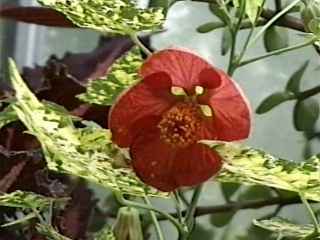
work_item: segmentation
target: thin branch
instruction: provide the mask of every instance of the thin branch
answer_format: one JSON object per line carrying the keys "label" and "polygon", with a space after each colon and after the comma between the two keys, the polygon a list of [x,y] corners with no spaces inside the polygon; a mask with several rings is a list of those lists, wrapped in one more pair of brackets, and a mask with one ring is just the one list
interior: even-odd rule
{"label": "thin branch", "polygon": [[[304,32],[305,32],[304,24],[303,23],[299,18],[288,15],[284,15],[286,16],[283,16],[278,20],[275,22],[275,26],[276,25],[288,28],[299,31]],[[277,13],[278,12],[268,9],[263,9],[261,16],[262,17],[269,20],[270,19],[272,19]]]}
{"label": "thin branch", "polygon": [[[288,15],[284,15],[286,16],[283,16],[274,23],[274,25],[280,26],[288,28],[302,32],[305,32],[304,26],[303,22],[299,18]],[[260,16],[267,20],[269,20],[273,18],[277,13],[276,11],[269,9],[263,9]],[[192,0],[198,2],[214,3],[217,1],[213,0]]]}
{"label": "thin branch", "polygon": [[277,12],[281,11],[282,7],[282,1],[280,0],[275,0],[275,4],[276,10]]}
{"label": "thin branch", "polygon": [[[295,204],[301,204],[301,199],[298,197],[287,198],[277,197],[276,197],[264,200],[251,200],[240,202],[234,202],[221,205],[212,206],[204,207],[197,207],[195,211],[195,216],[198,217],[215,213],[234,211],[246,209],[255,209],[276,205],[285,206]],[[167,219],[161,216],[158,216],[159,221],[160,220],[165,220]],[[177,214],[175,213],[170,214],[175,217]]]}

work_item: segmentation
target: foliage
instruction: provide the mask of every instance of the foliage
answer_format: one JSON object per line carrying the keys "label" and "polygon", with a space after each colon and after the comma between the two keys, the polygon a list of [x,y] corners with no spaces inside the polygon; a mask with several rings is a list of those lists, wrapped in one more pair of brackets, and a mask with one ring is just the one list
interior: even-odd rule
{"label": "foliage", "polygon": [[46,237],[46,239],[51,240],[71,240],[71,239],[60,234],[57,230],[52,227],[52,225],[46,224],[37,224],[36,228],[37,230],[41,235]]}
{"label": "foliage", "polygon": [[12,122],[17,121],[17,116],[11,105],[9,105],[9,106],[5,108],[5,109],[0,112],[0,129],[4,126]]}
{"label": "foliage", "polygon": [[84,93],[78,96],[81,100],[92,104],[105,105],[111,105],[119,94],[127,88],[139,81],[138,70],[142,64],[143,60],[139,48],[134,48],[128,53],[112,65],[112,67],[106,76],[102,78],[90,81],[86,89],[86,93]]}
{"label": "foliage", "polygon": [[[176,1],[151,0],[147,9],[139,8],[135,0],[38,0],[42,5],[50,8],[34,7],[5,7],[0,9],[0,17],[4,17],[47,26],[74,27],[93,29],[104,35],[124,35],[117,38],[105,38],[93,52],[67,55],[62,60],[52,56],[44,67],[37,66],[29,72],[24,69],[21,77],[13,61],[9,61],[12,89],[0,80],[0,191],[9,192],[0,194],[1,220],[6,222],[0,232],[0,239],[41,239],[45,238],[56,240],[83,239],[89,236],[97,240],[114,240],[114,227],[105,223],[115,216],[122,205],[141,216],[142,224],[138,220],[133,230],[142,227],[148,237],[148,227],[153,224],[159,239],[163,239],[158,220],[168,220],[176,226],[181,239],[213,238],[214,231],[198,224],[195,217],[209,213],[212,227],[222,227],[222,238],[227,240],[234,217],[241,209],[275,206],[275,211],[267,210],[266,220],[255,220],[247,233],[236,239],[270,239],[270,233],[278,239],[316,239],[320,236],[311,225],[293,223],[282,218],[274,218],[288,203],[300,204],[299,194],[312,202],[320,202],[320,160],[318,155],[297,162],[281,159],[261,150],[232,143],[212,141],[204,141],[224,159],[224,167],[215,179],[219,184],[225,203],[206,207],[197,207],[201,189],[197,187],[192,196],[190,190],[180,189],[171,200],[176,204],[176,212],[170,214],[155,208],[145,195],[160,197],[168,201],[168,194],[159,192],[141,182],[132,170],[127,150],[119,149],[112,144],[112,137],[107,125],[107,112],[119,94],[139,81],[139,70],[143,61],[140,50],[145,52],[135,35],[142,33],[153,33],[161,31],[167,12]],[[282,0],[275,0],[275,9],[263,5],[268,1],[259,0],[199,1],[208,3],[209,10],[217,17],[197,27],[197,32],[204,33],[222,29],[220,50],[222,55],[229,58],[227,73],[231,76],[238,69],[250,63],[312,45],[319,55],[319,31],[319,0],[293,1],[286,5]],[[289,101],[294,103],[292,126],[305,137],[307,153],[313,155],[309,141],[320,138],[316,123],[320,114],[319,101],[313,97],[320,92],[319,85],[305,90],[302,83],[309,64],[309,59],[297,69],[293,69],[284,89],[278,89],[263,100],[256,110],[256,114],[263,114]],[[98,184],[114,193],[121,205],[112,197],[105,201],[105,205],[118,205],[110,212],[96,205],[95,195],[87,188],[85,180]],[[246,59],[247,51],[262,35],[266,52],[260,56]],[[99,231],[91,236],[87,227],[93,209],[94,223],[101,221]],[[288,33],[292,30],[300,31],[298,36],[304,42],[291,45]],[[51,215],[52,203],[61,203],[63,207]],[[239,44],[238,34],[243,31],[247,38]],[[135,43],[136,47],[123,56]],[[318,210],[313,213],[310,207],[310,214],[318,215]],[[11,101],[14,90],[16,99]],[[38,98],[49,100],[40,102]],[[51,219],[42,219],[42,215]]]}
{"label": "foliage", "polygon": [[31,209],[37,209],[41,211],[49,207],[52,203],[52,202],[58,200],[54,198],[50,198],[38,195],[34,193],[30,192],[14,191],[16,192],[8,193],[0,195],[0,206],[12,207],[16,208],[27,209],[33,210]]}
{"label": "foliage", "polygon": [[262,151],[247,147],[243,147],[232,143],[216,143],[208,141],[205,142],[215,149],[225,160],[224,167],[218,177],[218,180],[224,182],[232,182],[246,184],[257,184],[304,194],[306,198],[311,200],[320,201],[320,174],[319,170],[320,166],[320,159],[316,156],[312,157],[304,162],[298,163],[278,158]]}
{"label": "foliage", "polygon": [[[112,147],[111,142],[108,137],[107,131],[100,128],[86,129],[77,129],[74,127],[70,116],[61,113],[39,102],[26,86],[20,76],[12,59],[10,62],[10,70],[12,85],[16,93],[17,103],[13,106],[19,118],[25,125],[28,129],[29,133],[35,135],[41,144],[47,161],[49,169],[76,175],[103,185],[114,190],[133,195],[138,195],[142,196],[146,193],[151,195],[162,196],[164,195],[146,186],[138,180],[130,169],[117,168],[113,167],[111,151],[107,149]],[[81,140],[85,143],[92,141],[99,144],[93,149],[81,149],[82,144]]]}
{"label": "foliage", "polygon": [[96,30],[104,34],[108,33],[112,33],[124,35],[128,35],[142,31],[152,31],[159,30],[162,24],[164,17],[161,9],[140,9],[135,6],[135,2],[130,0],[114,0],[110,1],[106,0],[76,0],[72,1],[64,0],[38,0],[43,5],[52,8],[66,15],[75,25]]}
{"label": "foliage", "polygon": [[[301,239],[306,237],[310,235],[314,232],[314,227],[311,225],[301,225],[292,223],[285,219],[279,218],[273,218],[275,219],[265,220],[259,220],[261,221],[255,220],[254,223],[255,225],[273,232],[277,234],[278,236],[287,237],[291,239]],[[315,237],[312,239],[317,239],[316,236],[312,236]]]}

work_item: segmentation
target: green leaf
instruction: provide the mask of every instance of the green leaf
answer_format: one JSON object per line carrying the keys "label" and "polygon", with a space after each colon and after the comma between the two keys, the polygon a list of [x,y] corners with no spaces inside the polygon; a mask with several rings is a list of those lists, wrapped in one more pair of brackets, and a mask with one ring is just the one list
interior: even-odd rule
{"label": "green leaf", "polygon": [[276,26],[272,26],[266,30],[264,34],[264,45],[267,52],[271,52],[277,50],[288,47],[289,45],[289,37],[288,30],[284,28],[280,28]]}
{"label": "green leaf", "polygon": [[292,92],[296,94],[300,92],[300,83],[303,76],[308,66],[309,62],[310,61],[306,61],[303,65],[301,65],[299,69],[292,74],[288,81],[286,86],[286,90]]}
{"label": "green leaf", "polygon": [[231,22],[230,18],[226,12],[224,11],[223,7],[216,3],[210,3],[209,6],[209,10],[224,23],[227,25],[229,25],[227,24]]}
{"label": "green leaf", "polygon": [[229,224],[235,214],[235,211],[230,211],[228,212],[224,212],[212,214],[210,217],[210,223],[216,227],[223,227],[228,224]]}
{"label": "green leaf", "polygon": [[221,182],[233,182],[243,184],[259,185],[272,187],[298,193],[303,193],[309,200],[320,201],[320,173],[318,169],[320,168],[320,160],[318,157],[314,156],[303,162],[299,163],[292,161],[285,160],[275,157],[260,150],[235,144],[236,143],[224,143],[217,141],[201,141],[201,142],[210,146],[224,159],[223,169],[215,179]]}
{"label": "green leaf", "polygon": [[103,227],[100,231],[95,234],[94,239],[95,240],[116,240],[116,239],[113,232],[111,227],[107,225],[108,226]]}
{"label": "green leaf", "polygon": [[149,8],[162,8],[165,15],[166,15],[168,10],[170,6],[171,5],[173,4],[172,0],[168,1],[170,0],[150,0],[149,3]]}
{"label": "green leaf", "polygon": [[46,7],[50,7],[62,13],[76,25],[80,27],[93,29],[104,34],[111,33],[125,35],[143,31],[151,32],[160,29],[164,20],[164,16],[161,8],[155,8],[141,9],[137,8],[135,1],[127,0],[49,0],[38,0],[39,3]]}
{"label": "green leaf", "polygon": [[250,21],[253,23],[255,22],[258,12],[260,7],[262,7],[264,1],[262,0],[246,0],[246,13]]}
{"label": "green leaf", "polygon": [[273,196],[272,195],[270,188],[268,188],[263,186],[255,185],[256,186],[251,186],[246,189],[239,197],[239,200],[246,200],[267,199]]}
{"label": "green leaf", "polygon": [[225,56],[227,54],[231,47],[232,43],[232,36],[230,30],[227,28],[225,28],[222,35],[221,46],[221,52],[222,56]]}
{"label": "green leaf", "polygon": [[[21,78],[14,62],[10,60],[9,69],[12,85],[16,93],[17,102],[14,107],[19,118],[27,128],[29,133],[37,137],[42,147],[49,169],[56,171],[75,175],[94,182],[114,191],[119,191],[125,194],[141,196],[145,196],[145,194],[164,197],[168,194],[158,192],[142,183],[129,168],[118,168],[114,167],[115,162],[114,156],[120,152],[111,144],[110,135],[107,130],[92,125],[84,129],[78,129],[73,126],[71,117],[56,110],[47,105],[42,104],[38,100],[27,87]],[[89,143],[90,149],[85,145]],[[95,142],[97,147],[93,147]]]}
{"label": "green leaf", "polygon": [[12,105],[7,106],[4,110],[0,112],[0,129],[6,125],[10,123],[18,120],[18,118],[13,108],[12,109]]}
{"label": "green leaf", "polygon": [[294,125],[297,131],[305,131],[312,130],[314,127],[316,122],[319,117],[319,105],[318,101],[314,98],[310,98],[297,102],[294,108]]}
{"label": "green leaf", "polygon": [[69,238],[60,234],[54,227],[48,224],[37,224],[36,227],[36,229],[39,233],[40,234],[46,237],[46,239],[51,240],[73,240]]}
{"label": "green leaf", "polygon": [[265,113],[269,111],[275,107],[286,101],[287,101],[291,100],[295,98],[295,95],[291,92],[277,92],[272,94],[263,100],[256,110],[256,111],[257,114],[261,114]]}
{"label": "green leaf", "polygon": [[210,22],[203,24],[198,27],[197,26],[197,31],[200,33],[207,33],[212,31],[218,28],[220,28],[224,26],[225,26],[225,24],[221,22]]}
{"label": "green leaf", "polygon": [[129,87],[133,85],[139,81],[138,70],[142,66],[143,60],[141,54],[138,48],[135,48],[132,50],[113,64],[112,67],[106,77],[95,80],[90,81],[87,87],[86,92],[77,96],[81,100],[92,104],[105,105],[112,105],[120,93]]}
{"label": "green leaf", "polygon": [[223,182],[225,183],[221,183],[221,190],[225,199],[230,200],[230,199],[239,188],[241,185],[237,183],[233,183]]}
{"label": "green leaf", "polygon": [[5,193],[0,195],[0,206],[1,206],[26,209],[37,209],[41,211],[48,208],[54,200],[55,201],[60,201],[63,199],[58,199],[45,197],[31,192],[15,191],[16,192],[9,193]]}
{"label": "green leaf", "polygon": [[[280,233],[282,237],[286,237],[290,239],[302,239],[310,235],[314,232],[314,227],[311,225],[300,225],[292,223],[284,219],[280,218],[273,218],[275,219],[265,220],[259,220],[261,221],[254,220],[255,225],[267,230],[277,233],[279,235]],[[318,238],[313,238],[316,239]]]}

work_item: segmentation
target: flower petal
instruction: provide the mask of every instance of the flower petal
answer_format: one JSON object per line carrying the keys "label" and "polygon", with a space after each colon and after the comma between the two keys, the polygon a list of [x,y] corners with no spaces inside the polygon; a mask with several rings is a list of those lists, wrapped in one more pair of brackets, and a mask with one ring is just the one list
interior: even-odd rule
{"label": "flower petal", "polygon": [[160,140],[160,133],[158,129],[154,128],[153,130],[151,129],[146,130],[136,138],[130,148],[130,153],[132,160],[132,164],[135,172],[140,179],[147,184],[156,188],[162,191],[172,191],[178,187],[174,179],[174,176],[171,171],[174,161],[176,153],[172,147]]}
{"label": "flower petal", "polygon": [[202,70],[210,68],[213,69],[213,68],[210,64],[200,57],[192,53],[185,51],[174,49],[167,50],[163,50],[153,54],[143,65],[140,71],[143,78],[151,74],[162,71],[167,73],[171,77],[173,86],[183,87],[188,93],[193,93],[195,86],[200,85],[199,79],[199,75]]}
{"label": "flower petal", "polygon": [[251,124],[251,115],[249,103],[239,87],[228,75],[221,71],[219,71],[221,76],[221,83],[219,87],[214,89],[208,89],[204,95],[198,97],[198,103],[209,105],[213,111],[213,117],[203,120],[203,128],[201,134],[201,139],[213,139],[225,141],[232,141],[244,139],[249,136]]}
{"label": "flower petal", "polygon": [[202,70],[199,74],[199,78],[200,86],[201,86],[207,89],[213,89],[219,87],[221,83],[221,74],[216,70],[211,67],[212,68],[207,68]]}
{"label": "flower petal", "polygon": [[191,146],[181,149],[177,151],[173,166],[171,171],[175,179],[175,181],[178,186],[192,186],[197,185],[207,180],[212,177],[221,169],[222,165],[222,160],[220,156],[212,149],[205,145],[198,143]]}
{"label": "flower petal", "polygon": [[182,186],[191,186],[199,184],[207,180],[214,175],[221,169],[222,161],[216,152],[203,144],[195,144],[185,148],[174,148],[163,142],[160,138],[159,130],[156,129],[152,130],[149,129],[142,133],[133,141],[130,151],[133,167],[136,173],[143,182],[160,190],[168,192]]}
{"label": "flower petal", "polygon": [[[108,125],[111,130],[114,142],[121,147],[129,147],[135,135],[139,129],[136,129],[137,121],[147,117],[159,116],[173,105],[176,101],[173,95],[172,96],[168,90],[159,89],[156,91],[146,83],[141,82],[131,88],[121,96],[113,106],[110,112],[109,119],[109,125]],[[146,125],[150,122],[145,121]]]}

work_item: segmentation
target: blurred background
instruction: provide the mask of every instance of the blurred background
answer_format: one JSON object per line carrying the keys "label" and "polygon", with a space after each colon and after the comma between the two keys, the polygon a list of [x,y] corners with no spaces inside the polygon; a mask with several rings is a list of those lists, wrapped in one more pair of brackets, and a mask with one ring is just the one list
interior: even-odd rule
{"label": "blurred background", "polygon": [[[37,64],[43,65],[52,53],[61,58],[66,52],[88,52],[97,46],[99,35],[93,31],[85,30],[42,27],[30,24],[18,23],[0,19],[0,73],[5,80],[7,58],[12,56],[20,67],[25,66],[31,67]],[[226,70],[229,57],[221,55],[221,48],[222,30],[220,29],[207,33],[197,33],[196,28],[200,25],[217,18],[210,12],[206,3],[185,1],[176,3],[169,11],[165,25],[165,31],[152,37],[152,45],[156,50],[171,47],[181,47],[191,49],[198,53],[219,68]],[[236,71],[234,78],[244,90],[249,99],[254,111],[265,97],[276,91],[284,88],[288,79],[306,60],[311,60],[302,82],[303,89],[315,86],[319,80],[319,56],[311,46],[300,50],[269,58],[243,67]],[[293,103],[289,102],[281,105],[266,114],[258,115],[253,112],[254,118],[254,123],[251,137],[245,144],[264,150],[276,156],[296,161],[302,161],[306,156],[306,140],[303,134],[294,129],[292,122]],[[263,231],[256,229],[251,226],[252,219],[259,218],[275,210],[276,206],[255,210],[242,210],[235,214],[217,214],[198,218],[197,226],[193,239],[270,239]],[[234,194],[233,199],[263,199],[275,195],[272,191],[259,187],[243,187]],[[219,184],[206,184],[206,194],[202,197],[201,205],[216,205],[224,203]],[[304,210],[299,207],[292,206],[281,209],[279,215],[286,217],[296,222],[309,222]],[[262,40],[251,47],[247,53],[246,57],[252,57],[265,53]],[[28,6],[37,6],[36,0],[0,0],[0,4],[18,4]],[[97,186],[92,186],[100,200],[101,206],[106,206],[105,198],[108,198],[109,194]],[[296,31],[289,30],[290,44],[300,42],[304,39]],[[320,145],[318,139],[311,141],[311,148],[307,154],[317,153]],[[165,209],[173,210],[172,205],[160,200],[157,205]],[[163,226],[167,227],[167,239],[172,239],[173,229],[164,223]],[[247,33],[245,29],[241,32],[239,44],[241,45]],[[272,7],[273,1],[269,1]]]}

